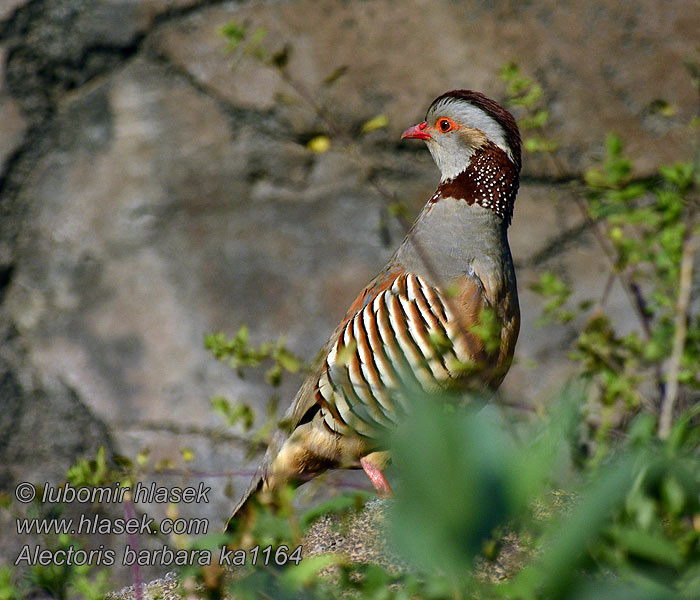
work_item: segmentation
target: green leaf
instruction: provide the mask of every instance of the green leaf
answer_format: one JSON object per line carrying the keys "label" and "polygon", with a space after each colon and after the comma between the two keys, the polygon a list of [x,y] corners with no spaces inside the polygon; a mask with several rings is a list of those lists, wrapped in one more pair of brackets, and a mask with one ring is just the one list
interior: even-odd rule
{"label": "green leaf", "polygon": [[249,405],[242,403],[231,404],[227,399],[221,396],[212,397],[210,401],[213,411],[223,417],[228,426],[233,426],[242,421],[243,426],[246,431],[252,427],[255,417],[253,410]]}
{"label": "green leaf", "polygon": [[408,212],[408,208],[407,208],[406,204],[400,201],[396,201],[390,203],[387,208],[388,208],[388,212],[390,216],[395,217],[401,216],[405,217]]}
{"label": "green leaf", "polygon": [[337,353],[336,359],[336,363],[340,366],[345,366],[354,356],[357,348],[357,344],[353,339],[350,343],[342,347]]}
{"label": "green leaf", "polygon": [[301,367],[301,361],[284,346],[277,347],[274,352],[273,357],[279,364],[282,368],[291,373],[297,373]]}
{"label": "green leaf", "polygon": [[485,307],[480,311],[478,323],[469,327],[469,331],[477,336],[484,344],[486,351],[490,353],[499,349],[501,344],[501,339],[502,323],[499,318],[497,312],[493,309],[489,307]]}
{"label": "green leaf", "polygon": [[673,474],[669,474],[663,477],[661,491],[666,505],[669,511],[673,515],[677,515],[681,513],[686,503],[686,495],[684,489]]}
{"label": "green leaf", "polygon": [[524,147],[527,152],[534,153],[551,153],[558,149],[558,143],[539,137],[527,137],[524,142]]}
{"label": "green leaf", "polygon": [[188,463],[193,461],[195,457],[195,455],[192,449],[188,447],[184,447],[180,449],[180,452],[183,462]]}
{"label": "green leaf", "polygon": [[694,166],[692,162],[685,162],[667,166],[660,166],[659,171],[666,181],[674,185],[682,191],[687,190],[693,183],[695,172]]}
{"label": "green leaf", "polygon": [[621,505],[625,494],[631,482],[632,460],[628,457],[623,457],[601,471],[595,479],[588,484],[584,494],[566,517],[555,521],[548,527],[547,532],[541,542],[542,554],[535,563],[527,567],[515,577],[514,584],[529,592],[528,597],[534,597],[535,590],[539,589],[542,598],[564,598],[566,592],[575,582],[571,575],[584,558],[586,548],[602,531],[606,525],[611,511]]}
{"label": "green leaf", "polygon": [[12,568],[5,566],[0,566],[0,600],[20,600],[21,596],[19,591],[15,586],[12,580]]}
{"label": "green leaf", "polygon": [[606,152],[609,158],[619,157],[621,154],[623,146],[622,147],[622,142],[619,136],[613,133],[607,135],[605,147],[606,147]]}
{"label": "green leaf", "polygon": [[104,446],[100,446],[94,460],[80,460],[69,468],[66,476],[69,483],[75,486],[97,486],[112,483],[106,459],[106,450]]}
{"label": "green leaf", "polygon": [[235,50],[245,38],[247,31],[247,27],[234,21],[232,21],[220,27],[220,33],[228,40],[227,50]]}
{"label": "green leaf", "polygon": [[345,564],[346,560],[344,556],[336,554],[324,554],[305,558],[297,565],[288,567],[282,574],[282,579],[283,585],[289,589],[296,590],[301,588],[310,586],[318,580],[319,572],[332,566]]}
{"label": "green leaf", "polygon": [[657,534],[647,532],[642,530],[618,526],[612,528],[611,532],[619,545],[627,552],[632,555],[660,564],[678,568],[683,564],[683,557],[675,545],[667,539]]}
{"label": "green leaf", "polygon": [[449,413],[444,410],[446,403],[444,395],[432,397],[416,392],[410,395],[410,413],[392,437],[391,446],[394,463],[401,474],[392,513],[392,532],[397,548],[414,563],[459,577],[468,569],[495,527],[521,506],[514,506],[510,469],[515,449],[512,441],[497,422],[498,416],[489,411],[453,410]]}

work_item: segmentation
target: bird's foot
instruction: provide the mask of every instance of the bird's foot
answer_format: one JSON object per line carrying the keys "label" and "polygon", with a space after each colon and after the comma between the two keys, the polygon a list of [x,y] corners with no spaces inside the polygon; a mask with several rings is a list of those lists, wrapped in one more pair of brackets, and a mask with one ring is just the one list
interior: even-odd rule
{"label": "bird's foot", "polygon": [[366,457],[362,457],[360,460],[362,466],[375,488],[378,494],[382,498],[392,498],[394,495],[390,485],[381,470],[371,462]]}

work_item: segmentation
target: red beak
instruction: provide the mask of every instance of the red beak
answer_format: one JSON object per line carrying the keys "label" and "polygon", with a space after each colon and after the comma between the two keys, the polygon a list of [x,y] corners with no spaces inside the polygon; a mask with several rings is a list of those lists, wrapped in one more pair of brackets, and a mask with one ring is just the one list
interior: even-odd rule
{"label": "red beak", "polygon": [[404,131],[400,139],[417,139],[428,140],[433,137],[426,131],[427,124],[425,121],[421,123],[413,126]]}

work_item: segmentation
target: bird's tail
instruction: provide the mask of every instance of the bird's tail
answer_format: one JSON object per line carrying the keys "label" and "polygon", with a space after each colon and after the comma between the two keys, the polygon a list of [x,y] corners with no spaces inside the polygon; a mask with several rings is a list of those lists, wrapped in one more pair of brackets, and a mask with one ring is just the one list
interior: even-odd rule
{"label": "bird's tail", "polygon": [[270,473],[273,468],[273,463],[288,435],[279,430],[274,436],[266,452],[261,465],[257,470],[246,491],[232,512],[226,523],[225,532],[239,537],[243,532],[252,530],[254,520],[257,512],[264,505],[268,506],[273,503],[270,496],[273,490],[275,479]]}
{"label": "bird's tail", "polygon": [[257,509],[260,505],[260,500],[259,496],[264,487],[264,477],[262,471],[258,470],[245,493],[233,510],[226,523],[225,532],[236,536],[240,535],[243,531],[250,529],[251,521],[254,517]]}
{"label": "bird's tail", "polygon": [[[266,452],[261,465],[241,499],[234,509],[227,522],[225,531],[239,537],[243,532],[252,530],[257,512],[264,507],[276,509],[281,509],[279,493],[288,485],[295,487],[304,481],[299,475],[291,475],[287,464],[290,455],[295,456],[293,452],[281,453],[283,447],[290,437],[290,433],[280,429],[274,436]],[[310,424],[295,427],[293,435],[303,439]],[[304,448],[303,444],[292,444],[292,448]]]}

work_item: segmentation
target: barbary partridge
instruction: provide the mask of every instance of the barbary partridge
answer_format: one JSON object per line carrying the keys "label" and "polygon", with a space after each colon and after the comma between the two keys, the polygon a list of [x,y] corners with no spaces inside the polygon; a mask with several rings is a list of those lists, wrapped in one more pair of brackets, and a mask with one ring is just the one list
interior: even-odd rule
{"label": "barbary partridge", "polygon": [[[401,137],[424,140],[442,174],[440,183],[388,264],[357,297],[323,349],[285,417],[286,430],[277,432],[251,485],[229,519],[229,529],[250,498],[285,482],[300,483],[330,468],[364,468],[381,496],[392,492],[381,471],[388,457],[379,442],[408,409],[405,391],[409,385],[430,391],[456,385],[483,391],[497,389],[510,366],[519,330],[519,309],[515,274],[507,236],[518,186],[521,163],[521,141],[516,122],[509,112],[477,91],[457,90],[440,95],[429,107],[424,121],[406,130]],[[486,311],[491,311],[497,324],[495,345],[476,332]]]}

